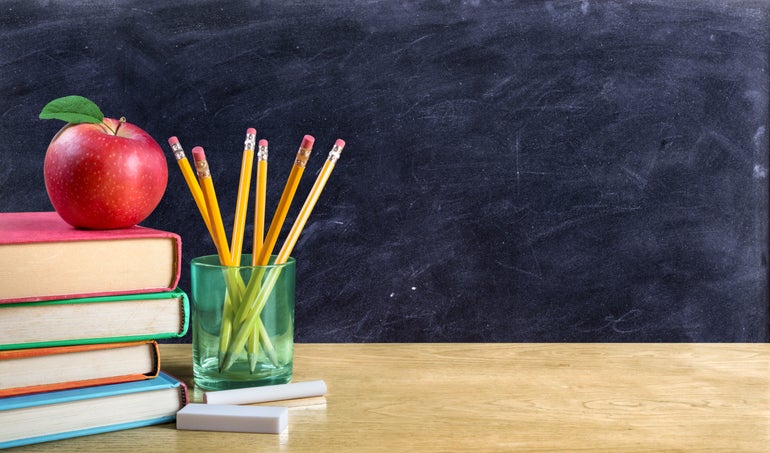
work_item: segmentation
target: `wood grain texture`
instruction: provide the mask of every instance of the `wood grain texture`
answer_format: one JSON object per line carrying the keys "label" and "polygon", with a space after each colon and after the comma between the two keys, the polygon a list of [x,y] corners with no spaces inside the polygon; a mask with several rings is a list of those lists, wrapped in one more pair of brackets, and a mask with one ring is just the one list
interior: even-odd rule
{"label": "wood grain texture", "polygon": [[[770,346],[762,344],[553,344],[296,344],[295,381],[324,379],[328,387],[325,405],[314,401],[306,406],[290,404],[289,429],[281,435],[264,435],[176,431],[173,423],[26,447],[18,451],[225,451],[523,451],[551,452],[580,451],[604,452],[671,451],[767,451],[770,439]],[[163,369],[192,384],[190,345],[162,345]]]}

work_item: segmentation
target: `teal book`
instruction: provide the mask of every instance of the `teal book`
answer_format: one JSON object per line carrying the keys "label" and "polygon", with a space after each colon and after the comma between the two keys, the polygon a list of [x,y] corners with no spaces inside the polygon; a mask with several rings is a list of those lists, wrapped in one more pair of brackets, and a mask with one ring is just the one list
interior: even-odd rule
{"label": "teal book", "polygon": [[157,378],[146,380],[19,396],[0,398],[0,449],[127,429],[136,427],[175,422],[177,412],[186,405],[189,400],[186,386],[183,382],[161,371]]}
{"label": "teal book", "polygon": [[175,338],[183,337],[189,328],[190,304],[188,296],[184,291],[177,289],[173,291],[115,296],[109,296],[0,304],[0,350],[100,343],[107,343]]}

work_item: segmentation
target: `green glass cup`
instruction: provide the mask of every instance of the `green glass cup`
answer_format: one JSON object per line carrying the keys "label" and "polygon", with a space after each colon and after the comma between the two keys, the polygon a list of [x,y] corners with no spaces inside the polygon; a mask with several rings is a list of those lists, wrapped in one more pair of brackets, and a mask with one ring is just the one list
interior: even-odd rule
{"label": "green glass cup", "polygon": [[[296,261],[290,257],[285,264],[258,266],[222,266],[216,254],[194,258],[191,262],[192,329],[193,372],[195,386],[205,390],[218,390],[288,383],[292,378]],[[241,263],[251,263],[251,255],[242,255]]]}

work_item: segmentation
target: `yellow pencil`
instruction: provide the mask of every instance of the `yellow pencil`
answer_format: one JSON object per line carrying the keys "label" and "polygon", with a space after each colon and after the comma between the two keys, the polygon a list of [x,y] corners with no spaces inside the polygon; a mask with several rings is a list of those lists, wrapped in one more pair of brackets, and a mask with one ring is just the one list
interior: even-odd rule
{"label": "yellow pencil", "polygon": [[257,155],[256,195],[255,206],[255,226],[253,236],[252,266],[257,265],[258,256],[263,248],[264,240],[265,207],[266,205],[266,192],[268,157],[268,141],[263,139],[259,141]]}
{"label": "yellow pencil", "polygon": [[[246,134],[237,197],[231,243],[230,247],[233,265],[240,266],[244,236],[246,218],[250,188],[256,138],[256,132],[255,128],[248,128]],[[259,332],[256,325],[247,345],[247,352],[251,370],[255,371],[259,349]],[[229,341],[224,339],[225,335],[229,336],[232,333],[223,329],[221,334],[220,351],[224,352]],[[224,313],[223,315],[222,326],[233,328],[230,318],[236,313],[229,313],[226,321]],[[240,305],[240,300],[231,297],[231,306],[235,312]]]}
{"label": "yellow pencil", "polygon": [[[244,299],[247,303],[241,306],[241,311],[238,322],[239,326],[227,352],[220,363],[223,363],[221,370],[228,370],[235,362],[237,352],[243,348],[252,332],[248,326],[252,324],[258,319],[263,308],[267,301],[280,274],[280,268],[275,268],[270,271],[264,283],[258,290],[256,297],[249,297],[250,290],[256,291],[256,286],[248,285]],[[338,139],[330,152],[326,161],[297,217],[285,242],[275,260],[275,264],[282,264],[287,261],[332,171],[338,159],[345,144],[344,140]],[[267,350],[266,353],[270,354],[273,351]]]}
{"label": "yellow pencil", "polygon": [[287,261],[323,189],[340,155],[345,143],[342,139],[337,139],[328,156],[328,157],[296,219],[286,239],[275,260],[276,264],[281,264]]}
{"label": "yellow pencil", "polygon": [[268,264],[269,259],[276,243],[301,177],[311,153],[314,140],[313,136],[305,135],[301,144],[277,207],[258,257],[256,264],[262,266]]}
{"label": "yellow pencil", "polygon": [[[192,152],[201,188],[208,211],[210,222],[212,226],[212,239],[214,243],[222,265],[232,266],[232,258],[226,241],[226,237],[219,207],[212,180],[208,163],[203,148],[198,146],[193,148]],[[225,281],[227,289],[223,303],[223,310],[220,333],[219,368],[221,373],[224,357],[230,343],[231,332],[237,328],[232,321],[233,314],[237,312],[242,293],[237,276],[229,268],[225,275]]]}
{"label": "yellow pencil", "polygon": [[209,216],[204,197],[199,184],[181,145],[177,137],[173,136],[167,139],[180,169],[192,195],[195,203],[199,211],[210,234],[213,239],[213,234],[210,222]]}
{"label": "yellow pencil", "polygon": [[253,127],[247,130],[243,153],[240,177],[237,195],[236,207],[230,247],[232,258],[232,264],[236,266],[240,266],[243,240],[250,189],[254,152],[256,137],[256,131]]}
{"label": "yellow pencil", "polygon": [[[267,264],[279,235],[307,162],[311,154],[314,138],[309,135],[305,135],[298,150],[293,166],[278,204],[265,240],[261,244],[258,253],[253,253],[252,262],[253,266],[263,266]],[[258,285],[264,274],[264,269],[253,273],[246,290],[245,297],[249,297],[259,289]],[[242,319],[246,314],[246,309],[241,305],[235,319]],[[269,342],[269,337],[262,337],[266,347],[266,352],[269,356],[272,352]],[[255,248],[259,241],[258,236],[259,227],[255,224]],[[260,216],[258,212],[255,220],[259,222]],[[254,345],[253,336],[249,344]],[[259,199],[256,204],[259,208]],[[262,182],[267,180],[263,177]],[[258,171],[260,162],[258,160]]]}
{"label": "yellow pencil", "polygon": [[203,148],[197,145],[192,151],[200,184],[208,211],[213,234],[212,237],[222,265],[232,265],[232,260],[227,242],[218,202],[216,196],[210,171]]}

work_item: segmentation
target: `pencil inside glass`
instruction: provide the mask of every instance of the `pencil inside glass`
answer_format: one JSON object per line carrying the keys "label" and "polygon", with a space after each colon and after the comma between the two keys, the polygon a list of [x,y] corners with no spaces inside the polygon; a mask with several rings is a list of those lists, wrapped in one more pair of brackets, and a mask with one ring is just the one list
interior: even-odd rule
{"label": "pencil inside glass", "polygon": [[[266,192],[266,182],[267,140],[260,141],[260,151],[258,157],[258,176],[254,240],[252,259],[252,266],[264,266],[268,264],[272,251],[281,230],[307,162],[311,154],[314,141],[314,136],[304,135],[288,178],[266,237],[262,242],[262,236],[264,228],[265,197],[259,194]],[[249,279],[251,292],[247,291],[244,300],[255,295],[264,276],[265,269],[255,270]],[[274,364],[276,363],[269,337],[259,338],[264,344],[266,353]],[[252,335],[247,345],[247,349],[253,349],[256,342]],[[256,356],[252,356],[250,362],[252,373],[256,364]],[[242,314],[239,309],[235,319],[240,318]],[[259,172],[264,168],[264,177],[260,177]],[[256,322],[255,328],[261,327],[261,322]]]}
{"label": "pencil inside glass", "polygon": [[[194,148],[192,152],[201,189],[208,213],[211,227],[211,235],[220,260],[220,265],[231,266],[231,257],[225,239],[225,233],[221,218],[221,214],[215,192],[209,166],[203,148],[198,146]],[[242,293],[238,287],[236,275],[225,269],[224,276],[226,286],[225,297],[223,303],[220,333],[220,350],[228,347],[233,329],[233,315],[240,311],[234,306],[239,303]],[[223,358],[222,353],[219,358]],[[220,359],[220,369],[222,363]]]}
{"label": "pencil inside glass", "polygon": [[[251,262],[252,266],[256,266],[257,256],[262,247],[264,239],[264,219],[266,200],[267,165],[268,153],[268,141],[262,138],[259,142],[257,153],[256,187],[255,202],[253,242],[252,258]],[[255,326],[247,342],[247,350],[250,372],[254,373],[257,367],[260,338],[258,326]]]}
{"label": "pencil inside glass", "polygon": [[[259,191],[266,191],[266,175],[267,141],[259,142],[264,145],[264,153],[263,158],[258,157],[258,171],[264,167],[265,177],[258,177],[257,211],[261,209],[262,213],[257,212],[255,218],[255,235],[254,252],[252,256],[252,266],[264,266],[268,264],[271,254],[283,225],[286,216],[290,207],[298,185],[312,151],[314,139],[311,135],[305,135],[300,145],[293,165],[269,228],[266,238],[259,247],[259,254],[255,248],[260,242],[261,232],[264,227],[264,220],[262,221],[262,228],[259,227],[260,218],[264,219],[264,201],[260,201]],[[248,290],[244,296],[245,301],[256,295],[265,272],[263,268],[254,271],[249,280]],[[269,338],[260,336],[260,340],[265,348],[265,352],[275,364],[273,351],[271,347]],[[240,318],[242,314],[239,308],[236,314],[236,319]],[[254,345],[253,337],[247,345]],[[256,327],[260,326],[262,322],[257,322]]]}
{"label": "pencil inside glass", "polygon": [[[228,350],[224,357],[223,369],[227,370],[234,364],[237,354],[244,346],[250,335],[250,331],[246,326],[257,321],[280,275],[281,268],[273,268],[268,274],[262,286],[254,284],[251,279],[245,291],[244,300],[240,308],[240,315],[235,324],[240,326],[231,342]],[[275,264],[282,264],[287,261],[306,223],[324,188],[345,144],[344,140],[338,139],[329,154],[327,159],[297,217],[280,251],[274,260]]]}
{"label": "pencil inside glass", "polygon": [[[213,238],[222,265],[226,266],[224,273],[226,288],[220,332],[220,357],[224,357],[224,351],[228,350],[232,333],[240,327],[235,320],[236,316],[240,311],[245,290],[245,285],[226,241],[224,228],[218,203],[205,153],[202,147],[195,147],[192,151],[201,186],[213,231]],[[248,344],[247,353],[256,367],[259,341],[262,341],[269,350],[273,349],[269,338],[260,336],[259,331],[265,331],[260,320],[256,320],[253,329],[253,341]],[[248,194],[248,189],[239,192]],[[246,173],[250,176],[250,168]],[[241,212],[245,213],[245,206]],[[220,372],[222,362],[220,359]],[[251,152],[253,158],[253,148]]]}

